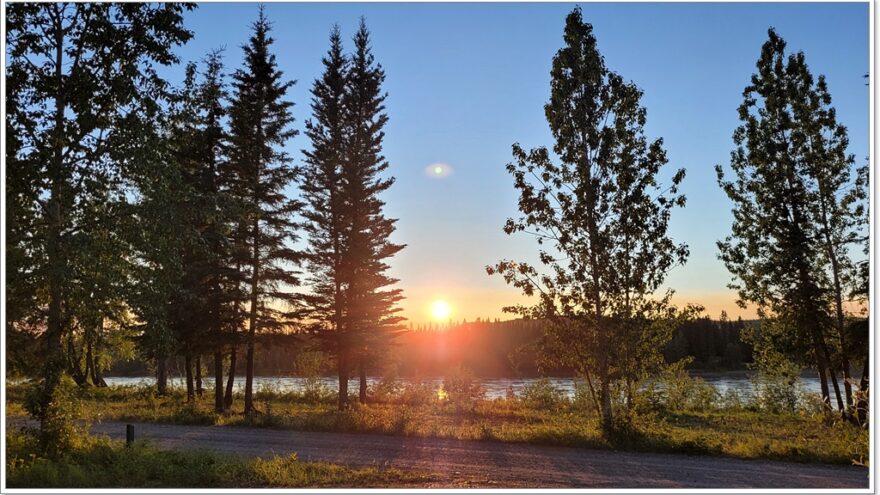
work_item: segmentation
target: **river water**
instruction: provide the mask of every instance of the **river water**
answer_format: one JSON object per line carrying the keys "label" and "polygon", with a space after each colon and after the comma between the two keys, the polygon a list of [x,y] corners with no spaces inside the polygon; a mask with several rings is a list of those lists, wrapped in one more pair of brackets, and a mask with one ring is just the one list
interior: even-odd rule
{"label": "river water", "polygon": [[[754,390],[754,385],[747,373],[740,372],[736,373],[692,373],[715,387],[721,395],[732,388],[740,393],[749,393]],[[490,378],[478,380],[486,392],[486,398],[504,398],[510,389],[518,395],[527,384],[538,381],[538,378]],[[259,376],[254,378],[256,391],[262,388],[270,388],[278,392],[301,391],[306,387],[307,378],[296,377]],[[106,377],[107,385],[134,386],[154,385],[155,381],[154,377]],[[550,382],[569,397],[574,395],[575,384],[573,378],[549,378]],[[820,389],[818,377],[805,375],[800,378],[800,388],[805,391],[818,393]],[[319,377],[318,381],[330,390],[337,390],[337,379],[333,377]],[[439,389],[444,381],[442,377],[421,380]],[[238,391],[244,390],[244,376],[236,377],[234,388]],[[170,378],[170,385],[183,387],[184,383],[181,377]],[[358,382],[355,378],[349,382],[350,393],[357,393]],[[368,377],[368,385],[374,385],[380,381],[380,377]],[[207,389],[214,382],[206,377],[204,385]],[[400,383],[405,384],[412,381],[402,377]]]}

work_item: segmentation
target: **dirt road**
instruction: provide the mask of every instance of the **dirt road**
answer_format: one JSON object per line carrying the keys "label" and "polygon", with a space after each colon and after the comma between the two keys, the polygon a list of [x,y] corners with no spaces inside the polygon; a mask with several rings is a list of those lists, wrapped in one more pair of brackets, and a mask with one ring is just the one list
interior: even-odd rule
{"label": "dirt road", "polygon": [[[436,487],[571,487],[592,488],[868,488],[868,470],[860,467],[745,460],[717,457],[608,451],[494,442],[361,434],[307,432],[223,426],[192,426],[134,423],[137,439],[148,439],[159,447],[173,449],[204,449],[221,453],[263,457],[295,453],[303,460],[324,461],[356,466],[392,467],[435,474],[435,481],[430,484]],[[91,431],[117,439],[125,439],[125,422],[94,423]]]}

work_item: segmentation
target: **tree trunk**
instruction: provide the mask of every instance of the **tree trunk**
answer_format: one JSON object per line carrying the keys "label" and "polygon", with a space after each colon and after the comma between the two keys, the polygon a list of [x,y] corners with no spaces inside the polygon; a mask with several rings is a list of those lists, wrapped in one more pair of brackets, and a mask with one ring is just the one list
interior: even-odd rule
{"label": "tree trunk", "polygon": [[251,306],[250,310],[249,331],[247,342],[246,367],[245,402],[244,414],[248,415],[254,412],[253,398],[254,362],[255,340],[257,323],[259,276],[259,220],[255,220],[252,228],[253,242],[252,265],[251,295],[250,300]]}
{"label": "tree trunk", "polygon": [[860,383],[860,391],[857,409],[857,416],[860,424],[865,426],[866,422],[869,404],[869,383],[870,361],[870,357],[866,355],[864,362],[863,374]]}
{"label": "tree trunk", "polygon": [[362,404],[366,404],[367,400],[367,383],[365,367],[363,358],[361,359],[359,367],[359,402]]}
{"label": "tree trunk", "polygon": [[192,357],[190,353],[186,353],[185,358],[186,391],[187,398],[187,402],[189,403],[193,402],[195,397],[193,377],[193,363]]}
{"label": "tree trunk", "polygon": [[[46,203],[47,237],[46,254],[49,296],[47,322],[45,337],[45,357],[42,373],[43,383],[39,402],[40,406],[39,420],[41,433],[45,433],[51,430],[47,413],[51,404],[56,389],[60,383],[64,368],[62,313],[62,283],[66,269],[61,244],[62,219],[61,204],[62,188],[67,179],[63,171],[65,97],[63,73],[64,33],[60,24],[54,27],[55,47],[55,93],[54,138],[53,155],[47,171],[48,178],[51,182],[50,197]],[[48,436],[42,435],[41,443],[46,444]],[[61,14],[56,3],[54,7],[59,18]]]}
{"label": "tree trunk", "polygon": [[230,357],[229,371],[224,399],[224,405],[227,410],[231,409],[233,402],[233,393],[237,356],[237,346],[232,346]]}
{"label": "tree trunk", "polygon": [[338,358],[338,377],[339,381],[338,400],[338,409],[341,411],[348,409],[348,386],[349,372],[346,351],[340,351]]}
{"label": "tree trunk", "polygon": [[824,362],[823,356],[816,335],[813,336],[814,344],[814,351],[816,355],[818,373],[819,377],[822,400],[826,407],[831,408],[828,381],[826,374],[827,367]]}
{"label": "tree trunk", "polygon": [[165,395],[167,392],[167,360],[164,355],[157,357],[157,391],[159,395]]}
{"label": "tree trunk", "polygon": [[830,377],[839,411],[845,415],[846,408],[842,398],[836,375],[834,368],[831,364],[830,354],[823,338],[821,341],[821,346],[824,357],[827,372]]}
{"label": "tree trunk", "polygon": [[603,352],[603,356],[600,360],[600,377],[601,382],[600,387],[600,393],[602,416],[602,430],[606,433],[612,432],[614,427],[613,420],[613,412],[611,400],[611,395],[609,373],[607,360]]}
{"label": "tree trunk", "polygon": [[[843,290],[840,278],[841,268],[835,250],[835,243],[831,231],[827,208],[826,196],[820,181],[820,198],[822,206],[822,222],[824,227],[825,241],[832,270],[831,269],[835,300],[836,324],[841,353],[841,365],[843,373],[846,404],[847,409],[853,406],[853,401],[849,359],[846,352],[847,348],[845,330],[845,315],[843,307]],[[848,415],[845,410],[844,415]]]}
{"label": "tree trunk", "polygon": [[202,379],[201,355],[197,355],[195,359],[195,380],[196,394],[200,397],[203,395],[204,391]]}
{"label": "tree trunk", "polygon": [[249,341],[247,345],[246,360],[246,373],[245,396],[245,407],[244,414],[248,415],[254,412],[253,397],[254,364],[254,341]]}
{"label": "tree trunk", "polygon": [[215,390],[215,413],[225,413],[223,390],[223,355],[221,350],[216,350],[213,358],[214,360]]}
{"label": "tree trunk", "polygon": [[88,368],[85,373],[81,368],[80,361],[80,356],[77,355],[75,348],[74,339],[72,335],[68,338],[67,345],[68,367],[70,375],[77,385],[81,387],[87,385],[88,380],[87,376]]}

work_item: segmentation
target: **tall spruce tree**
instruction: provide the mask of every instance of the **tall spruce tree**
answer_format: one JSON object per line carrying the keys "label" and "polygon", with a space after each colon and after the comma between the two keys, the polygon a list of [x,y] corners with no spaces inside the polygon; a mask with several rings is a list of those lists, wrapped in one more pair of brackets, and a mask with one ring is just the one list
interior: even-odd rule
{"label": "tall spruce tree", "polygon": [[253,35],[243,48],[245,55],[244,67],[233,73],[234,94],[230,108],[230,168],[233,174],[230,192],[245,205],[245,219],[236,230],[242,235],[237,241],[243,249],[236,252],[243,257],[238,260],[247,278],[247,340],[245,399],[245,414],[254,413],[253,396],[254,358],[257,335],[262,332],[288,329],[296,323],[298,298],[291,290],[300,284],[295,268],[303,257],[291,245],[297,238],[299,227],[294,218],[302,204],[287,197],[285,190],[297,176],[297,170],[290,164],[291,159],[282,148],[297,132],[289,127],[294,120],[291,114],[293,103],[283,98],[295,81],[284,81],[273,54],[268,51],[274,39],[269,36],[270,24],[261,5],[258,19],[253,25]]}
{"label": "tall spruce tree", "polygon": [[507,166],[520,193],[519,208],[524,216],[506,221],[505,233],[526,232],[538,239],[540,260],[550,273],[543,273],[529,264],[506,260],[486,268],[490,275],[497,273],[528,296],[538,295],[536,305],[504,308],[527,318],[545,319],[549,324],[544,339],[543,359],[551,364],[569,366],[586,376],[599,408],[605,432],[613,428],[612,382],[627,378],[627,371],[657,357],[644,352],[662,336],[668,341],[671,332],[658,332],[652,322],[676,316],[668,304],[670,292],[658,300],[651,298],[673,265],[684,263],[688,253],[687,245],[674,243],[667,232],[671,209],[686,202],[677,189],[684,177],[684,169],[672,174],[669,184],[662,186],[658,175],[668,161],[660,139],[649,143],[643,133],[647,110],[640,105],[641,89],[608,69],[597,48],[592,26],[583,21],[580,7],[566,17],[563,48],[554,56],[551,73],[551,98],[544,108],[561,164],[556,165],[545,147],[526,152],[517,143],[513,147],[515,162]]}
{"label": "tall spruce tree", "polygon": [[314,83],[312,90],[312,119],[306,122],[306,134],[311,142],[311,150],[304,150],[305,161],[300,188],[307,206],[303,213],[309,244],[307,259],[310,275],[308,280],[311,290],[305,300],[310,312],[311,330],[321,337],[325,350],[337,358],[339,375],[339,408],[346,407],[348,371],[346,364],[349,335],[344,324],[346,283],[342,267],[347,248],[345,206],[342,187],[342,168],[349,136],[349,128],[344,103],[347,86],[348,61],[343,52],[342,41],[338,26],[334,26],[330,35],[330,49],[323,59],[324,73]]}
{"label": "tall spruce tree", "polygon": [[370,33],[362,17],[359,28],[354,37],[355,48],[348,73],[344,104],[349,134],[342,169],[342,186],[344,198],[347,235],[346,258],[343,264],[344,277],[347,281],[345,299],[348,311],[344,314],[346,330],[351,337],[345,367],[356,365],[360,376],[360,402],[366,402],[366,370],[378,356],[384,354],[395,335],[403,329],[402,318],[397,314],[400,310],[396,305],[403,297],[400,289],[390,288],[398,281],[387,274],[389,259],[406,246],[391,242],[390,237],[395,229],[396,219],[387,218],[383,213],[384,202],[379,196],[394,183],[395,178],[382,175],[390,167],[382,153],[383,129],[388,120],[384,105],[386,96],[381,89],[386,75],[380,64],[376,63],[370,47]]}
{"label": "tall spruce tree", "polygon": [[199,391],[201,355],[210,352],[214,355],[215,390],[215,411],[224,411],[222,376],[223,347],[226,342],[230,306],[236,293],[226,290],[229,280],[236,280],[234,270],[230,269],[229,228],[235,208],[224,191],[226,134],[222,122],[225,112],[223,101],[226,97],[222,71],[222,59],[219,51],[213,51],[204,59],[204,73],[199,74],[195,62],[188,65],[184,84],[179,93],[169,139],[182,188],[180,198],[172,204],[181,207],[174,214],[183,221],[180,237],[181,288],[173,305],[175,333],[184,353],[188,401],[192,401]]}
{"label": "tall spruce tree", "polygon": [[157,112],[164,97],[164,83],[155,70],[156,65],[167,65],[177,62],[171,48],[188,40],[192,34],[182,27],[182,12],[192,7],[184,4],[41,3],[20,3],[7,5],[7,70],[15,81],[17,110],[22,126],[12,128],[17,133],[18,155],[14,162],[38,171],[37,196],[31,197],[38,205],[34,210],[41,226],[35,233],[44,255],[33,279],[45,293],[45,356],[40,397],[33,412],[40,418],[43,433],[51,431],[47,422],[54,392],[61,379],[65,360],[62,341],[72,328],[68,302],[74,280],[70,260],[78,245],[72,241],[72,234],[80,227],[74,222],[83,199],[96,197],[116,189],[132,157],[125,154],[135,146],[127,140],[132,137],[138,141],[144,115]]}
{"label": "tall spruce tree", "polygon": [[731,154],[732,180],[726,180],[722,166],[716,166],[719,184],[734,204],[732,235],[718,243],[721,258],[736,279],[730,286],[738,291],[741,304],[756,303],[762,317],[773,318],[776,331],[772,346],[793,358],[818,368],[823,400],[830,404],[830,380],[840,411],[845,409],[825,333],[842,317],[842,308],[830,301],[839,301],[841,276],[842,250],[850,240],[851,218],[848,199],[836,199],[853,161],[845,155],[845,130],[836,124],[824,80],[815,85],[801,54],[785,55],[785,41],[771,28],[749,85],[745,88],[739,114],[742,124],[733,134],[737,148]]}

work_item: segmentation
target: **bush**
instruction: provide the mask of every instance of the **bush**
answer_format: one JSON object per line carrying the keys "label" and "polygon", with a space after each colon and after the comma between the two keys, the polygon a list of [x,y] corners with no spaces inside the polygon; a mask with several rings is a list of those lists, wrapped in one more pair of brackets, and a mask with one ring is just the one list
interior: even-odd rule
{"label": "bush", "polygon": [[402,387],[398,400],[399,403],[409,405],[426,405],[435,403],[438,398],[438,393],[435,388],[431,383],[422,381],[412,382]]}
{"label": "bush", "polygon": [[776,414],[783,413],[793,413],[797,411],[799,399],[798,385],[799,379],[796,372],[780,373],[770,373],[761,371],[752,378],[755,391],[754,398],[754,405],[760,410]]}
{"label": "bush", "polygon": [[485,394],[485,390],[478,382],[471,371],[464,367],[460,367],[445,378],[443,384],[442,389],[445,394],[447,400],[454,405],[457,412],[467,409],[469,410],[473,408],[475,402],[483,398]]}
{"label": "bush", "polygon": [[733,387],[728,387],[723,394],[720,395],[719,400],[719,407],[723,409],[736,410],[742,410],[750,403],[748,394],[743,394]]}
{"label": "bush", "polygon": [[51,457],[57,457],[71,450],[80,444],[88,425],[76,423],[80,415],[80,404],[77,398],[78,387],[68,375],[63,374],[50,399],[45,403],[44,391],[42,382],[34,382],[27,393],[26,408],[31,415],[40,421],[39,439],[42,452]]}
{"label": "bush", "polygon": [[576,379],[574,382],[574,395],[572,405],[578,410],[591,413],[595,413],[597,410],[597,403],[590,389],[589,384],[585,379]]}
{"label": "bush", "polygon": [[554,386],[548,378],[543,378],[529,383],[524,386],[521,392],[521,400],[530,407],[537,409],[555,409],[562,405],[566,400],[565,394]]}
{"label": "bush", "polygon": [[697,377],[692,377],[680,366],[671,366],[662,374],[660,385],[657,389],[662,399],[662,405],[668,411],[704,411],[716,407],[719,395],[717,389],[712,385]]}
{"label": "bush", "polygon": [[403,390],[403,386],[402,385],[394,374],[386,374],[381,380],[370,387],[369,395],[377,402],[383,402],[385,403],[394,402],[398,400]]}

